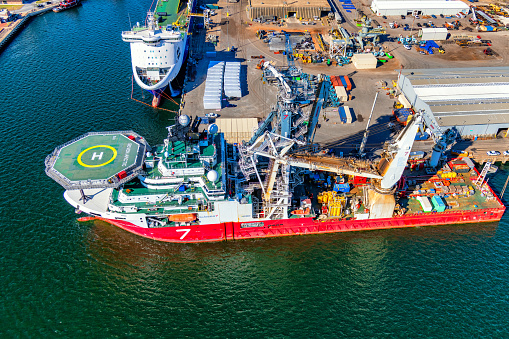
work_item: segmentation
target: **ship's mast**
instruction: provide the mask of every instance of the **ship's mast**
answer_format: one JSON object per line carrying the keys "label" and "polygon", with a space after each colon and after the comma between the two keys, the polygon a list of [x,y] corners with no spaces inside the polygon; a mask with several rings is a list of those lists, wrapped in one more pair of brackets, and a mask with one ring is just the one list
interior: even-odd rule
{"label": "ship's mast", "polygon": [[148,24],[147,26],[151,31],[155,31],[155,26],[154,13],[149,11],[147,14],[147,20]]}

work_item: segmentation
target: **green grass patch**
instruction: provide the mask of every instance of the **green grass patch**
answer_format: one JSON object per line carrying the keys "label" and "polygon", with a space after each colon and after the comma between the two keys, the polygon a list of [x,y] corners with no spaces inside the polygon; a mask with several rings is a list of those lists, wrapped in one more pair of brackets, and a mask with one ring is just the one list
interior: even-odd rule
{"label": "green grass patch", "polygon": [[22,5],[10,5],[0,4],[0,9],[8,9],[9,11],[21,9],[24,6]]}

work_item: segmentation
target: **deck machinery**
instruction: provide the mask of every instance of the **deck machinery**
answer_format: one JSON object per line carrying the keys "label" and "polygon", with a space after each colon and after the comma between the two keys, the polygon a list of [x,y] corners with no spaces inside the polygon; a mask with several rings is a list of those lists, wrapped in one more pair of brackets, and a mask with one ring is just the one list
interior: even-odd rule
{"label": "deck machinery", "polygon": [[[264,80],[279,87],[277,104],[261,124],[250,141],[238,144],[238,172],[234,169],[232,173],[242,172],[242,175],[232,175],[237,193],[247,191],[252,193],[256,189],[261,190],[261,201],[256,209],[261,216],[273,219],[281,219],[288,218],[294,188],[303,183],[302,170],[320,171],[364,177],[373,179],[374,185],[371,193],[365,195],[371,200],[369,206],[374,209],[373,218],[379,218],[393,212],[395,203],[393,188],[400,178],[406,165],[412,144],[422,119],[420,115],[415,116],[395,141],[388,146],[383,164],[377,168],[369,161],[352,158],[325,156],[299,151],[309,145],[308,135],[314,131],[307,128],[317,112],[304,106],[316,100],[318,86],[311,86],[309,79],[292,61],[290,56],[288,68],[276,68],[269,61],[263,64]],[[381,206],[377,214],[375,205]]]}
{"label": "deck machinery", "polygon": [[[417,131],[425,126],[429,129],[435,141],[430,165],[436,168],[445,149],[455,138],[454,131],[442,131],[434,118],[425,112],[419,112],[410,118],[406,126],[394,141],[386,143],[382,160],[377,164],[364,160],[320,155],[298,151],[310,148],[310,136],[313,132],[315,119],[319,113],[320,105],[324,100],[324,87],[309,83],[309,79],[293,62],[291,50],[287,39],[288,66],[276,68],[269,61],[263,64],[263,76],[266,81],[278,86],[278,102],[261,124],[251,140],[238,146],[239,154],[238,166],[242,175],[236,177],[236,192],[247,190],[251,192],[255,189],[260,189],[262,198],[258,210],[260,215],[274,219],[287,218],[294,188],[303,182],[301,172],[305,169],[313,171],[317,170],[370,178],[372,183],[366,190],[364,202],[370,209],[370,218],[391,218],[395,205],[395,188],[403,173]],[[305,105],[315,101],[314,107],[308,110]]]}
{"label": "deck machinery", "polygon": [[367,43],[371,44],[374,46],[380,42],[381,36],[386,35],[386,30],[382,27],[373,27],[371,19],[362,19],[361,28],[355,36],[353,36],[344,28],[340,26],[336,29],[333,29],[331,33],[333,37],[329,45],[329,54],[330,58],[346,57],[348,52],[355,53],[359,51],[363,51]]}

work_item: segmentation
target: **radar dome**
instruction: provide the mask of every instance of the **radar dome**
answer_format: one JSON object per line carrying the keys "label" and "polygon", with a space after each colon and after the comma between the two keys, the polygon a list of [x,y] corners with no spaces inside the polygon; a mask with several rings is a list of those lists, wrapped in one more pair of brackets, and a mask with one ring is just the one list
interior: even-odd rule
{"label": "radar dome", "polygon": [[215,182],[218,178],[218,173],[214,170],[212,170],[207,173],[207,179],[212,182]]}
{"label": "radar dome", "polygon": [[182,115],[178,118],[178,122],[181,123],[179,124],[185,127],[189,125],[190,121],[190,119],[188,115]]}
{"label": "radar dome", "polygon": [[219,130],[217,125],[216,124],[212,124],[210,125],[209,125],[208,129],[208,133],[211,134],[216,134]]}

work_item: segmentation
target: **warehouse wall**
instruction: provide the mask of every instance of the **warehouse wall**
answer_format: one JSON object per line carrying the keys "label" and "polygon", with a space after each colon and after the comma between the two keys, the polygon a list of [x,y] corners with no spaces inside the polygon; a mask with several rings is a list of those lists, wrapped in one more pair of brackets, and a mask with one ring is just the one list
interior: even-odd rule
{"label": "warehouse wall", "polygon": [[[495,135],[501,129],[507,129],[509,126],[508,124],[490,124],[488,125],[484,124],[482,125],[474,125],[456,126],[456,129],[462,137],[467,138],[477,136],[488,136]],[[442,129],[445,130],[455,126],[443,126]]]}

